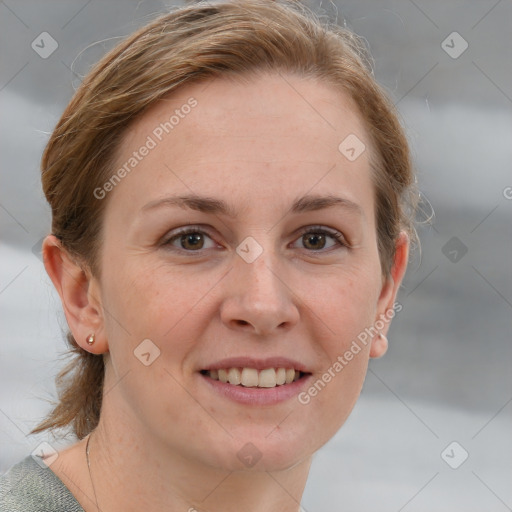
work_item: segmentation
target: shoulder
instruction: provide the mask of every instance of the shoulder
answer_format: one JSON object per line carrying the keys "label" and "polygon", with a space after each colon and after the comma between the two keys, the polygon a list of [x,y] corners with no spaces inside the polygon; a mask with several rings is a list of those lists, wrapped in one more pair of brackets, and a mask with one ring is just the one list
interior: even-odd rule
{"label": "shoulder", "polygon": [[0,511],[5,512],[85,512],[70,491],[51,469],[39,465],[30,455],[10,468],[5,474],[0,476]]}

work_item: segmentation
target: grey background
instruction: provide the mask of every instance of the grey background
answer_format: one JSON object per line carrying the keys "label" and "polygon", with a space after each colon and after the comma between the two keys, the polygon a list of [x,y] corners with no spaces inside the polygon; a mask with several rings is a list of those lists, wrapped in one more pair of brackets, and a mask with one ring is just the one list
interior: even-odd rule
{"label": "grey background", "polygon": [[[412,144],[421,192],[436,213],[433,225],[420,228],[423,256],[414,255],[398,300],[404,305],[391,326],[389,352],[383,359],[371,362],[363,393],[352,415],[336,436],[315,457],[302,505],[308,512],[349,510],[410,511],[499,511],[512,510],[511,368],[512,248],[511,226],[512,184],[512,77],[511,50],[512,4],[510,0],[435,1],[417,0],[341,0],[335,3],[310,1],[310,5],[365,37],[375,60],[375,75],[397,102]],[[1,168],[0,211],[1,240],[0,293],[2,337],[0,344],[0,472],[30,453],[44,439],[59,447],[72,442],[71,438],[58,442],[48,435],[28,436],[28,432],[49,408],[45,400],[55,395],[53,379],[62,362],[64,344],[60,332],[65,326],[58,299],[45,273],[36,247],[49,230],[50,218],[39,184],[39,159],[48,136],[82,76],[93,62],[123,37],[171,5],[155,1],[46,1],[0,0],[0,103],[1,121],[0,154]],[[43,60],[30,45],[45,30],[59,43],[56,52]],[[451,58],[441,44],[455,30],[469,45],[458,58]],[[440,454],[454,440],[461,446],[447,452],[453,465],[464,449],[470,456],[458,469],[451,469]],[[448,40],[447,44],[461,49],[460,40]]]}

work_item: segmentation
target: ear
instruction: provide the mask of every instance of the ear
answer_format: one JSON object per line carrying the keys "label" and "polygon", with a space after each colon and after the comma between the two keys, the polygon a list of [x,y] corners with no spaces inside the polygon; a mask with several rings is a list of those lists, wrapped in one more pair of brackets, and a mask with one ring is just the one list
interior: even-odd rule
{"label": "ear", "polygon": [[383,284],[377,306],[377,316],[373,325],[379,325],[383,322],[384,326],[380,331],[382,336],[377,335],[373,338],[370,351],[370,358],[380,358],[386,353],[388,346],[387,334],[392,318],[388,312],[395,311],[394,305],[398,291],[406,271],[408,261],[410,240],[406,232],[402,231],[397,239],[394,261],[389,276],[383,280]]}
{"label": "ear", "polygon": [[[103,317],[99,291],[99,283],[92,275],[87,266],[73,258],[54,235],[48,235],[43,242],[42,249],[44,266],[60,297],[68,325],[76,341],[83,349],[93,353],[100,354],[108,351],[108,344],[105,334]],[[95,343],[91,346],[86,340],[90,334],[95,334]]]}

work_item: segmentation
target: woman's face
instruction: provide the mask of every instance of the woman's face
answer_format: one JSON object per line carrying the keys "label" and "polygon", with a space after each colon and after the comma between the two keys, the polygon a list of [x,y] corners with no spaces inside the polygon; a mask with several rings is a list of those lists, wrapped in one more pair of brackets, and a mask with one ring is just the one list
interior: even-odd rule
{"label": "woman's face", "polygon": [[[211,466],[235,469],[255,467],[269,470],[289,467],[310,456],[336,433],[353,408],[362,386],[369,357],[381,355],[383,343],[359,342],[357,353],[353,342],[392,306],[395,288],[382,280],[378,251],[367,135],[350,99],[326,84],[290,75],[268,74],[244,84],[223,78],[191,85],[151,108],[130,127],[117,156],[117,179],[105,186],[107,206],[104,219],[99,290],[108,347],[106,408],[135,433],[158,447]],[[288,368],[288,380],[301,370],[300,379],[282,385],[287,372],[270,368]],[[223,370],[247,368],[229,371],[229,379],[242,378],[243,384],[226,383]]]}

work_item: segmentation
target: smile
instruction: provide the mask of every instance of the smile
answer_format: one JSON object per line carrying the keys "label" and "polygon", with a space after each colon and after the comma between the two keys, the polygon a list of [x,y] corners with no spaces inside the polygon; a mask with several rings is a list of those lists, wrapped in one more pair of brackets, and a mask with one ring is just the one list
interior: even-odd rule
{"label": "smile", "polygon": [[256,358],[248,356],[232,357],[209,363],[204,363],[199,367],[197,374],[208,390],[216,396],[221,396],[225,399],[247,405],[254,406],[270,406],[292,399],[305,389],[313,378],[312,369],[301,362],[284,356],[278,356],[263,358]]}
{"label": "smile", "polygon": [[223,368],[211,370],[202,370],[201,373],[211,378],[211,379],[236,386],[259,388],[271,388],[288,384],[298,380],[306,374],[293,368],[286,368],[282,367],[276,368],[268,368],[260,370],[254,368],[246,367],[241,368],[235,367]]}

